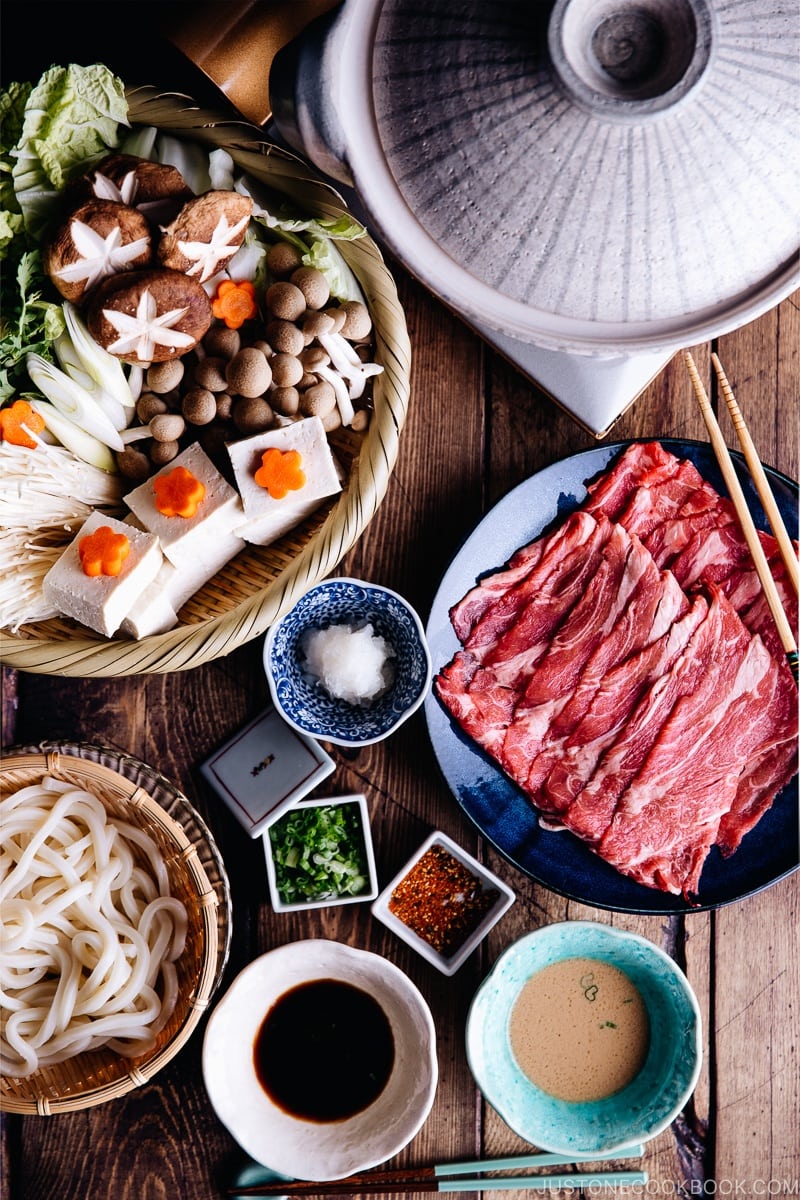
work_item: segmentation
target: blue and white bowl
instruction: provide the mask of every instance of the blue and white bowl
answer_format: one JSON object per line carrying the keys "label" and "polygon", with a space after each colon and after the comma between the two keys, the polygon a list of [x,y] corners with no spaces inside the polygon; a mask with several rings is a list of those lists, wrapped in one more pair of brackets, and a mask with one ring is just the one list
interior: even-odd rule
{"label": "blue and white bowl", "polygon": [[[612,1155],[657,1136],[679,1115],[695,1088],[702,1064],[701,1019],[697,1000],[685,975],[667,954],[647,938],[605,924],[582,921],[568,921],[544,926],[518,939],[502,954],[474,996],[467,1020],[466,1051],[473,1077],[487,1100],[514,1132],[541,1150],[565,1154]],[[628,1086],[602,1100],[575,1102],[558,1099],[537,1087],[523,1072],[512,1051],[509,1032],[510,1014],[524,985],[534,974],[557,961],[583,957],[603,960],[623,971],[637,987],[645,1003],[650,1023],[650,1045],[644,1065]]]}
{"label": "blue and white bowl", "polygon": [[[349,578],[333,578],[319,583],[302,596],[295,606],[269,629],[264,646],[264,664],[273,704],[292,727],[317,739],[344,746],[358,747],[381,741],[399,727],[422,703],[431,684],[431,660],[421,620],[406,600],[390,588]],[[307,631],[336,624],[357,624],[369,621],[376,635],[384,638],[394,651],[392,685],[369,705],[354,704],[331,696],[305,669],[302,642]]]}

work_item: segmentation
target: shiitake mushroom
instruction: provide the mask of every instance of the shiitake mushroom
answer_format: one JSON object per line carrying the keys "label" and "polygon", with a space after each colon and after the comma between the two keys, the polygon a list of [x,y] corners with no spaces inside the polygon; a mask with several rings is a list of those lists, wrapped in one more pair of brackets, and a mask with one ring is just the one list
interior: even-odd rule
{"label": "shiitake mushroom", "polygon": [[153,240],[149,222],[136,208],[116,201],[93,198],[78,206],[56,229],[43,248],[43,268],[64,299],[81,304],[104,279],[116,274],[132,272],[149,264],[153,256]]}

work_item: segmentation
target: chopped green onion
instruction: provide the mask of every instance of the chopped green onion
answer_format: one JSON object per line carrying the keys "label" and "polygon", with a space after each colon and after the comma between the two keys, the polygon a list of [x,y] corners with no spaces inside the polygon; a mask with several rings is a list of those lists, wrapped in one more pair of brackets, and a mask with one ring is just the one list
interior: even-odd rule
{"label": "chopped green onion", "polygon": [[358,803],[349,802],[342,804],[300,806],[287,812],[268,829],[278,893],[284,903],[324,900],[358,895],[366,890],[369,883],[367,859]]}

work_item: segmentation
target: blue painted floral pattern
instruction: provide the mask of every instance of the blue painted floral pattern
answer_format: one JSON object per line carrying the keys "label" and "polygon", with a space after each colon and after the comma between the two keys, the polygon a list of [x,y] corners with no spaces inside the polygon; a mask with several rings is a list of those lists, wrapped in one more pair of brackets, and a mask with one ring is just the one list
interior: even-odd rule
{"label": "blue painted floral pattern", "polygon": [[[416,613],[401,596],[385,587],[339,577],[321,582],[303,596],[287,614],[269,630],[265,644],[264,660],[273,701],[290,724],[313,737],[343,745],[365,745],[385,738],[419,707],[430,687],[431,661],[422,626]],[[338,624],[361,624],[370,622],[376,635],[385,639],[394,650],[392,685],[370,705],[353,704],[334,698],[304,670],[301,642],[308,630]]]}

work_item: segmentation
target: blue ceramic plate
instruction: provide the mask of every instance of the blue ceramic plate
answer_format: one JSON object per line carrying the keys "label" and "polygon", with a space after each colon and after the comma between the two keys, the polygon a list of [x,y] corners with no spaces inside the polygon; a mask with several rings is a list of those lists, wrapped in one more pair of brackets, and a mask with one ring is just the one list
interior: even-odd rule
{"label": "blue ceramic plate", "polygon": [[[771,885],[798,867],[798,777],[792,780],[734,855],[726,859],[713,847],[704,867],[696,904],[641,885],[614,870],[571,833],[542,830],[529,800],[492,760],[457,727],[432,691],[426,699],[425,712],[433,747],[443,773],[458,802],[483,835],[526,875],[557,893],[600,908],[638,913],[665,913],[711,909],[736,901]],[[599,446],[549,466],[512,490],[487,514],[453,560],[440,585],[428,620],[427,635],[435,675],[460,647],[449,620],[449,610],[483,574],[503,564],[518,547],[541,534],[555,520],[562,521],[586,499],[586,482],[604,470],[628,442]],[[711,447],[701,442],[659,439],[673,454],[691,459],[703,476],[723,494],[727,493]],[[787,477],[768,468],[767,475],[790,535],[797,537],[798,486]],[[770,528],[741,455],[732,453],[753,517],[762,529]]]}
{"label": "blue ceramic plate", "polygon": [[[565,1154],[610,1154],[656,1136],[678,1115],[695,1088],[702,1062],[701,1021],[697,1000],[685,976],[670,957],[650,941],[635,934],[594,922],[571,921],[545,926],[517,940],[501,955],[473,998],[467,1021],[466,1048],[471,1071],[483,1094],[514,1132],[540,1149]],[[570,1102],[554,1098],[535,1086],[520,1069],[514,1056],[508,1032],[511,1012],[523,987],[532,976],[549,965],[570,958],[591,958],[608,962],[625,973],[640,992],[649,1014],[650,1044],[643,1068],[627,1086],[610,1097],[588,1102]]]}

